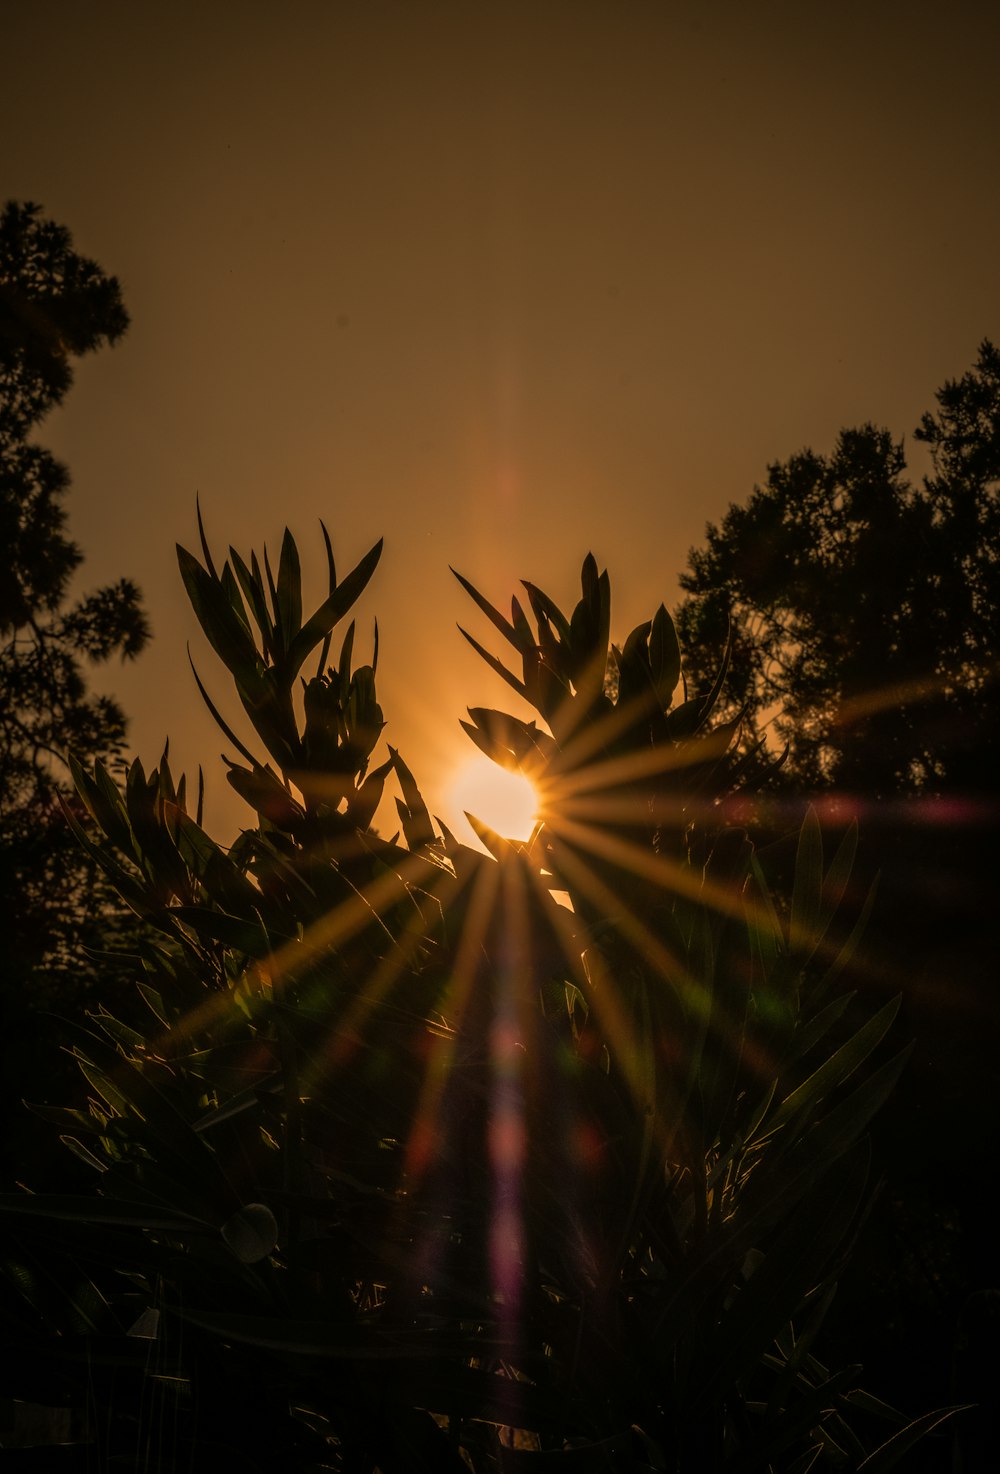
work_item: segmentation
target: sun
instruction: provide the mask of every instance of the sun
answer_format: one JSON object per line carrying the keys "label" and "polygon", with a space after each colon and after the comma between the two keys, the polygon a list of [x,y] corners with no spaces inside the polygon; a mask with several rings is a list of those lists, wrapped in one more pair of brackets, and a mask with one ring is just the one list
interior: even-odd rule
{"label": "sun", "polygon": [[459,813],[469,812],[505,838],[516,840],[529,840],[537,820],[539,801],[537,793],[531,782],[524,776],[504,769],[483,754],[477,752],[464,760],[456,769],[449,787],[449,798]]}

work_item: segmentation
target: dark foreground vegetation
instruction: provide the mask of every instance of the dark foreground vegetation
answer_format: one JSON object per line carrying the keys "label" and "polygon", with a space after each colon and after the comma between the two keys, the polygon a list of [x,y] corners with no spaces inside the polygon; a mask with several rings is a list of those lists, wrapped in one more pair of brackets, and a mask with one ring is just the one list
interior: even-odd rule
{"label": "dark foreground vegetation", "polygon": [[[611,584],[589,556],[569,615],[533,584],[506,616],[462,578],[482,620],[514,652],[511,668],[475,638],[487,664],[535,710],[531,722],[477,706],[466,731],[494,760],[529,773],[543,797],[542,826],[522,845],[479,827],[486,854],[465,848],[430,814],[400,753],[383,749],[374,652],[356,657],[354,610],[378,563],[380,544],[339,578],[330,541],[328,594],[306,618],[295,541],[286,533],[277,562],[179,552],[185,588],[233,689],[202,688],[229,745],[228,780],[249,806],[247,827],[228,849],[203,831],[199,800],[167,765],[118,771],[122,714],[87,699],[83,661],[139,648],[145,631],[130,584],[66,611],[58,571],[80,556],[62,537],[61,470],[31,500],[27,430],[67,388],[66,356],[114,339],[126,324],[116,284],[73,253],[68,237],[15,206],[0,231],[0,387],[10,404],[39,375],[36,417],[2,416],[2,512],[21,539],[11,607],[2,609],[4,705],[0,816],[8,953],[3,986],[21,1020],[3,1085],[10,1105],[1,1229],[6,1464],[13,1469],[547,1470],[778,1471],[991,1468],[993,1254],[984,1232],[998,1113],[985,1094],[997,1032],[984,968],[986,884],[995,788],[979,718],[994,706],[999,366],[991,345],[920,431],[935,452],[935,477],[913,489],[884,431],[844,436],[834,458],[795,457],[695,554],[677,629],[662,607],[618,648],[611,644]],[[372,825],[388,784],[396,793],[400,832],[389,840]],[[73,745],[75,790],[59,779],[59,753]],[[762,742],[773,707],[782,742]]]}

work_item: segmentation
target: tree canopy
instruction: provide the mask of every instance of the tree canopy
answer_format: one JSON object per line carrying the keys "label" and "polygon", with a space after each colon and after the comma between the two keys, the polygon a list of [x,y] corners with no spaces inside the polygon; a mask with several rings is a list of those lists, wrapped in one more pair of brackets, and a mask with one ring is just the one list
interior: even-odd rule
{"label": "tree canopy", "polygon": [[88,691],[89,668],[114,656],[133,657],[143,648],[149,633],[136,585],[127,578],[75,597],[69,587],[84,555],[68,534],[64,499],[70,483],[67,469],[31,437],[45,416],[62,402],[72,383],[73,359],[119,340],[129,324],[117,279],[74,250],[69,231],[44,218],[38,205],[10,201],[0,210],[0,545],[6,549],[6,576],[0,588],[0,907],[7,957],[3,983],[9,1021],[28,1006],[28,979],[33,1003],[62,994],[86,965],[79,949],[108,897],[67,829],[59,801],[70,796],[65,754],[112,759],[121,754],[126,728],[124,712],[113,698]]}
{"label": "tree canopy", "polygon": [[873,794],[967,792],[995,786],[981,736],[997,713],[998,560],[1000,556],[1000,351],[984,340],[972,370],[939,390],[936,411],[926,413],[914,435],[931,449],[932,471],[916,482],[908,474],[904,442],[873,423],[842,431],[828,456],[807,449],[769,467],[766,480],[742,506],[732,505],[720,525],[708,524],[705,548],[692,549],[681,583],[688,594],[677,613],[681,638],[696,680],[712,668],[731,621],[735,631],[727,689],[731,710],[745,710],[745,729],[751,742],[772,725],[779,745],[788,744],[787,776],[808,788],[836,787]]}
{"label": "tree canopy", "polygon": [[0,802],[3,812],[49,798],[67,747],[94,755],[115,751],[124,736],[124,717],[116,702],[87,695],[84,662],[137,654],[149,635],[136,586],[125,578],[67,604],[68,583],[82,561],[81,549],[67,535],[63,499],[70,483],[66,468],[29,437],[49,410],[61,403],[72,382],[71,358],[117,341],[129,325],[117,278],[105,276],[95,263],[75,253],[69,231],[41,217],[39,206],[9,202],[0,214],[0,541],[8,549],[9,573],[0,595],[0,774]]}

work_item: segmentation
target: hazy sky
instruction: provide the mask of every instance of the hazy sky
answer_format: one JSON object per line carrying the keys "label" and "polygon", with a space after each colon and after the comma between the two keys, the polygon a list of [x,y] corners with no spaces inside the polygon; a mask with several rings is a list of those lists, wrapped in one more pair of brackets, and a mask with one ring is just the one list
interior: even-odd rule
{"label": "hazy sky", "polygon": [[195,492],[217,547],[276,545],[287,520],[322,596],[321,516],[345,570],[383,533],[387,552],[360,610],[359,637],[379,617],[381,696],[393,741],[448,820],[447,775],[469,745],[457,724],[466,704],[507,705],[505,689],[457,635],[456,619],[484,636],[484,623],[447,572],[452,563],[498,601],[526,576],[570,606],[587,549],[611,570],[616,637],[675,595],[689,546],[777,460],[804,446],[828,450],[840,426],[872,419],[908,435],[943,379],[969,367],[983,336],[1000,337],[997,69],[1000,11],[992,4],[625,0],[511,0],[145,3],[0,0],[0,198],[35,199],[122,285],[133,325],[120,346],[80,365],[70,398],[39,435],[71,468],[70,527],[85,551],[84,585],[130,575],[143,585],[156,639],[135,667],[107,676],[131,714],[134,747],[152,763],[168,733],[179,765],[207,767],[210,827],[226,827],[238,813],[215,756],[226,744],[202,711],[183,649],[188,638],[211,690],[225,689],[183,597],[172,545],[196,546]]}

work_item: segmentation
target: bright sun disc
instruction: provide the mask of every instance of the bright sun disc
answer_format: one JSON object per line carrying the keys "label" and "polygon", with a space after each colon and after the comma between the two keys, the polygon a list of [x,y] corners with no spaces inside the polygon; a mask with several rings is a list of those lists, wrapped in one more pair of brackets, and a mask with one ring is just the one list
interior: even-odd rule
{"label": "bright sun disc", "polygon": [[469,812],[505,838],[525,841],[530,837],[537,818],[538,796],[530,781],[523,776],[500,767],[482,754],[475,754],[458,769],[451,785],[450,796],[457,809],[463,813]]}

